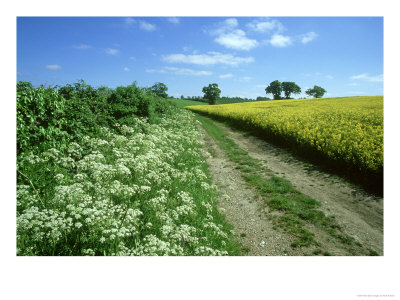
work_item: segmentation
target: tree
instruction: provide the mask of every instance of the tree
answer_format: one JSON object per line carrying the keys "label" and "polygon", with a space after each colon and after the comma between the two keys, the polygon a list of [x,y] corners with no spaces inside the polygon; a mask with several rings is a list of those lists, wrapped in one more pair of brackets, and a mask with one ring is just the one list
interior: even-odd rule
{"label": "tree", "polygon": [[294,82],[282,82],[281,87],[282,85],[282,89],[285,95],[286,100],[287,99],[290,99],[290,95],[293,93],[294,94],[300,94],[301,92],[301,88]]}
{"label": "tree", "polygon": [[265,88],[266,94],[272,94],[275,100],[281,99],[282,86],[280,82],[278,80],[274,80],[276,81],[271,82],[269,86],[268,85],[266,89]]}
{"label": "tree", "polygon": [[269,100],[271,99],[267,97],[263,97],[259,96],[256,98],[256,101],[264,101]]}
{"label": "tree", "polygon": [[218,87],[218,84],[214,83],[210,84],[209,83],[208,87],[203,87],[202,91],[204,94],[204,98],[208,100],[209,104],[212,105],[216,104],[216,103],[220,96],[221,91]]}
{"label": "tree", "polygon": [[306,90],[306,92],[305,93],[310,96],[313,96],[315,98],[321,98],[326,92],[326,90],[321,87],[314,85],[315,86],[311,89]]}
{"label": "tree", "polygon": [[163,98],[168,98],[168,96],[166,92],[168,90],[167,86],[163,83],[157,82],[151,88],[151,90],[154,96],[160,97]]}

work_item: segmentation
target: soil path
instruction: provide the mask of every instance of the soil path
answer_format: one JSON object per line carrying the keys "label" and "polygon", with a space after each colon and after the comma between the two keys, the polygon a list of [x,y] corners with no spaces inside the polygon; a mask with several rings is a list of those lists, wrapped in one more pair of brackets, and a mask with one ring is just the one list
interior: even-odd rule
{"label": "soil path", "polygon": [[292,249],[290,246],[294,239],[285,233],[274,230],[272,223],[265,216],[266,211],[259,196],[253,189],[249,188],[234,164],[217,144],[213,138],[208,135],[204,129],[200,126],[203,136],[203,154],[207,157],[207,161],[213,181],[217,186],[221,196],[218,202],[218,208],[226,217],[228,222],[234,226],[234,238],[243,245],[242,251],[245,255],[256,256],[273,256],[296,255],[303,255],[302,249]]}
{"label": "soil path", "polygon": [[[346,233],[364,246],[376,251],[379,255],[383,255],[383,199],[367,193],[358,187],[343,181],[331,174],[322,171],[293,157],[290,153],[258,138],[247,134],[234,131],[230,128],[218,123],[235,143],[252,157],[261,161],[263,165],[279,176],[288,180],[301,192],[321,202],[321,209],[327,215],[334,215]],[[248,255],[303,255],[311,252],[304,249],[293,249],[289,244],[294,240],[291,236],[272,228],[272,222],[265,217],[268,212],[262,200],[255,190],[249,188],[242,178],[240,172],[210,136],[209,137],[203,129],[205,148],[214,154],[208,160],[212,176],[220,191],[224,196],[220,200],[220,209],[227,217],[228,222],[234,225],[236,237],[248,251]],[[348,255],[345,251],[338,248],[333,249],[328,247],[329,252],[335,255]]]}
{"label": "soil path", "polygon": [[266,167],[282,177],[288,180],[301,192],[321,202],[323,211],[328,215],[335,215],[338,222],[344,229],[346,233],[354,238],[359,242],[377,252],[378,254],[383,255],[383,198],[372,195],[367,193],[360,188],[356,186],[340,180],[335,176],[317,169],[295,158],[286,151],[251,135],[235,132],[227,127],[223,128],[229,133],[229,137],[235,141],[243,150],[248,151],[250,156],[263,161]]}

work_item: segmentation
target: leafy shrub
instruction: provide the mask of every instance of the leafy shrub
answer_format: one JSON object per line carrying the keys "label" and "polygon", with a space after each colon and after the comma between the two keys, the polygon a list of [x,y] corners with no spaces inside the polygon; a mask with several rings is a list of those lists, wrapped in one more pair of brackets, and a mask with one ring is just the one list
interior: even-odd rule
{"label": "leafy shrub", "polygon": [[66,137],[66,133],[61,129],[68,123],[64,114],[66,105],[66,101],[58,91],[54,89],[41,87],[34,89],[29,82],[19,82],[17,86],[17,153],[19,154],[35,146],[41,149],[48,147],[52,147],[59,146]]}
{"label": "leafy shrub", "polygon": [[125,121],[135,115],[142,117],[146,117],[150,119],[153,117],[154,109],[154,98],[135,85],[136,83],[130,85],[125,87],[117,87],[113,92],[108,98],[108,102],[112,107],[112,114],[115,119]]}
{"label": "leafy shrub", "polygon": [[100,91],[95,89],[89,85],[85,84],[82,79],[73,85],[69,84],[59,89],[60,94],[66,98],[67,102],[65,110],[66,117],[69,121],[65,129],[67,130],[69,134],[73,134],[77,136],[81,136],[90,131],[96,131],[99,125],[101,126],[105,126],[115,121],[113,117],[109,114],[110,106],[107,101],[109,91],[102,89]]}

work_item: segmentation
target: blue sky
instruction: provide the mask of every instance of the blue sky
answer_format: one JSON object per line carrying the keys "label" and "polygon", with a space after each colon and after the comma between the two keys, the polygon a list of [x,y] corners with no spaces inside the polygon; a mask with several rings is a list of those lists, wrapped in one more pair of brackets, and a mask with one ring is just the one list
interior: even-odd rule
{"label": "blue sky", "polygon": [[168,95],[202,96],[202,87],[214,82],[219,84],[223,96],[238,96],[252,98],[265,95],[265,87],[273,80],[296,82],[302,89],[303,93],[295,97],[303,97],[306,89],[318,84],[327,90],[326,97],[373,95],[383,95],[383,17],[377,17],[86,17],[17,17],[17,80],[26,80],[35,84],[62,85],[82,79],[96,87],[103,85],[113,88],[137,81],[139,86],[150,86],[157,82],[164,82],[168,87]]}

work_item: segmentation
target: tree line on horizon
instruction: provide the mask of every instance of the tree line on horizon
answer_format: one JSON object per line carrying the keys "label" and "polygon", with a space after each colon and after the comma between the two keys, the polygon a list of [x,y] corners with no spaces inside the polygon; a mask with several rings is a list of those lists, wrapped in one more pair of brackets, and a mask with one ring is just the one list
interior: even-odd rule
{"label": "tree line on horizon", "polygon": [[[266,94],[272,94],[274,98],[274,100],[287,99],[291,99],[291,94],[300,94],[301,92],[301,88],[294,82],[282,82],[282,83],[277,80],[273,81],[265,88]],[[326,93],[325,89],[319,86],[314,85],[314,87],[306,90],[305,93],[309,96],[316,98],[321,98]],[[286,97],[282,98],[281,96],[282,91]]]}
{"label": "tree line on horizon", "polygon": [[[301,88],[294,82],[282,82],[282,83],[277,80],[275,80],[268,85],[265,90],[266,94],[273,94],[273,100],[288,99],[292,99],[291,96],[293,94],[301,94]],[[203,87],[202,91],[204,95],[203,99],[208,100],[203,102],[207,102],[211,105],[215,105],[220,98],[221,91],[216,83],[212,83],[207,86]],[[309,96],[316,98],[320,98],[327,92],[324,88],[314,85],[314,87],[306,90],[305,93]],[[265,99],[261,97],[258,97],[257,100],[269,100],[269,98]],[[284,95],[284,99],[281,95],[283,91]]]}
{"label": "tree line on horizon", "polygon": [[[204,94],[203,98],[199,96],[187,97],[181,96],[181,99],[185,99],[203,102],[207,102],[212,105],[216,104],[217,102],[221,104],[242,102],[271,100],[267,97],[259,97],[255,100],[241,97],[220,97],[221,91],[219,88],[217,83],[213,83],[203,87],[202,91]],[[292,94],[301,94],[301,88],[294,82],[287,81],[281,82],[278,80],[273,80],[265,89],[266,94],[273,94],[273,100],[290,99]],[[164,83],[156,82],[151,88],[147,88],[147,92],[157,97],[168,98],[168,94],[165,92],[169,89]],[[314,87],[310,88],[305,91],[306,95],[316,98],[321,98],[327,92],[324,88],[314,85]],[[284,97],[281,96],[282,92],[284,93]]]}
{"label": "tree line on horizon", "polygon": [[[251,99],[249,98],[220,96],[221,92],[217,83],[212,83],[202,89],[204,97],[198,96],[189,97],[191,96],[184,97],[182,94],[180,98],[194,101],[205,102],[213,105],[218,103],[222,104],[257,101],[261,101],[272,100],[269,98],[260,96],[255,99]],[[265,89],[266,94],[273,94],[273,100],[290,99],[292,94],[301,94],[301,88],[294,82],[280,82],[276,80],[270,83]],[[166,99],[167,97],[173,98],[175,97],[167,95],[168,88],[164,83],[156,82],[153,86],[141,88],[142,91],[153,96]],[[308,89],[304,92],[309,96],[320,98],[326,93],[326,90],[321,87],[314,85],[313,89]],[[100,87],[98,90],[110,95],[111,89],[104,87]],[[61,90],[69,89],[73,89],[71,85],[66,86],[61,88]],[[285,97],[280,97],[283,91]],[[82,79],[81,83],[85,85]],[[137,85],[135,81],[133,85]]]}

